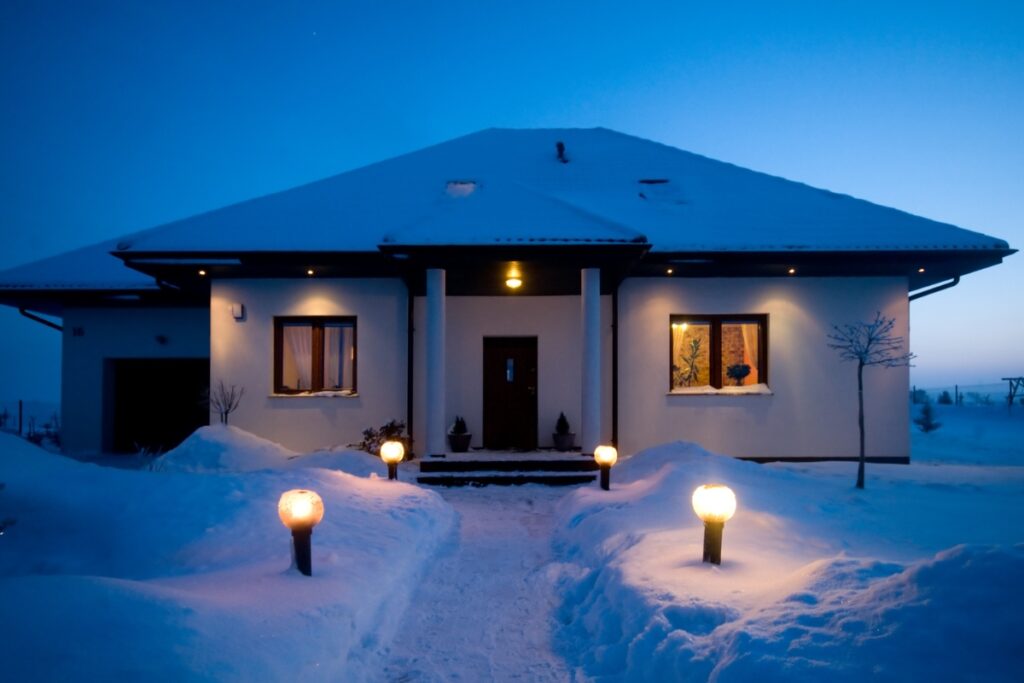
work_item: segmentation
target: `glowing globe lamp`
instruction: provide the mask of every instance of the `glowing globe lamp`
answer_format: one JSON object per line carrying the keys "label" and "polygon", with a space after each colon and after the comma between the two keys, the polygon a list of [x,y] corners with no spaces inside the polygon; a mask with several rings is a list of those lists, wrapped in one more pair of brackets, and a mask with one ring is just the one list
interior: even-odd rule
{"label": "glowing globe lamp", "polygon": [[703,521],[705,526],[703,556],[703,561],[721,565],[721,549],[724,523],[732,518],[736,510],[736,496],[729,487],[719,484],[705,484],[695,489],[692,498],[692,506],[698,517]]}
{"label": "glowing globe lamp", "polygon": [[404,457],[405,452],[404,445],[399,441],[384,441],[380,448],[380,455],[383,461],[387,464],[388,470],[388,480],[397,480],[397,468],[398,464]]}
{"label": "glowing globe lamp", "polygon": [[610,470],[617,460],[617,450],[612,446],[601,445],[596,448],[594,453],[594,457],[600,469],[600,485],[603,490],[609,490],[610,486]]}
{"label": "glowing globe lamp", "polygon": [[313,528],[322,520],[324,512],[323,502],[319,495],[313,491],[301,489],[293,489],[282,494],[278,506],[278,512],[282,523],[292,531],[294,560],[298,569],[305,576],[311,576],[311,537]]}

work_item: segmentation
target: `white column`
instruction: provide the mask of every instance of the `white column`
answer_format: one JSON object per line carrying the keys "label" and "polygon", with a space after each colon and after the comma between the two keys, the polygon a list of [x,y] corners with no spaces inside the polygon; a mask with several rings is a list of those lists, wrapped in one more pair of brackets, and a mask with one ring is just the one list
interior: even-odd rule
{"label": "white column", "polygon": [[581,449],[584,454],[592,454],[600,443],[601,435],[601,349],[600,268],[586,268],[581,270],[581,296],[582,320],[581,333],[582,385],[581,422]]}
{"label": "white column", "polygon": [[446,274],[444,269],[428,269],[426,275],[426,417],[425,427],[427,455],[443,455],[446,451],[445,402],[446,398],[445,383],[445,337],[446,315],[445,303],[446,291]]}

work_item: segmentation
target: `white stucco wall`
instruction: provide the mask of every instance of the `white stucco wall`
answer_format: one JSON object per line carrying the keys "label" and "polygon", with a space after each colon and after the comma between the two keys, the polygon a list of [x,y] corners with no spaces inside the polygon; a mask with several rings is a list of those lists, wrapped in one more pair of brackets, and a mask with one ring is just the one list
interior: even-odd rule
{"label": "white stucco wall", "polygon": [[[391,419],[406,417],[406,342],[407,290],[399,279],[240,279],[213,281],[209,317],[210,335],[211,385],[220,381],[245,387],[246,393],[237,412],[230,417],[232,424],[296,450],[305,451],[358,442],[365,427],[377,427]],[[346,397],[274,396],[273,391],[273,320],[275,316],[336,316],[357,317],[357,396]],[[245,304],[246,320],[236,322],[230,310],[233,303]]]}
{"label": "white stucco wall", "polygon": [[[483,425],[483,338],[494,336],[536,336],[538,341],[538,444],[542,447],[552,446],[552,434],[559,412],[564,412],[579,440],[582,375],[581,344],[581,301],[579,296],[558,296],[534,297],[513,295],[494,297],[451,296],[447,298],[446,353],[447,377],[446,408],[446,424],[450,425],[456,414],[464,417],[473,436],[471,446],[482,446]],[[424,357],[425,300],[418,296],[415,301],[414,319],[417,332],[414,343],[415,363],[414,381],[415,411],[414,436],[418,444],[424,443],[425,379]],[[601,316],[603,372],[602,381],[602,441],[610,440],[611,431],[611,300],[607,295],[602,298]]]}
{"label": "white stucco wall", "polygon": [[64,311],[63,319],[61,412],[63,448],[68,453],[81,454],[98,453],[104,450],[104,361],[108,359],[149,358],[206,358],[209,353],[209,317],[206,308],[70,308]]}
{"label": "white stucco wall", "polygon": [[[631,278],[622,283],[619,293],[620,450],[630,454],[645,447],[674,440],[694,441],[713,451],[734,456],[849,457],[858,454],[856,365],[841,362],[837,353],[825,344],[832,325],[872,320],[877,310],[897,320],[895,333],[907,338],[909,311],[905,278],[813,278],[713,279]],[[772,396],[669,395],[669,315],[688,314],[768,313],[768,374]],[[865,372],[867,456],[909,456],[909,419],[906,404],[909,387],[909,368],[866,368]]]}

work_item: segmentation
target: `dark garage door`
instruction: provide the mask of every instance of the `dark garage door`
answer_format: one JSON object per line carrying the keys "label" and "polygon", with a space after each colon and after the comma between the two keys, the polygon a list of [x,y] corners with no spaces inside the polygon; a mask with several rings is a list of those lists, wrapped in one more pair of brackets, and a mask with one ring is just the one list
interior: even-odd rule
{"label": "dark garage door", "polygon": [[108,447],[113,453],[134,453],[143,449],[153,452],[164,452],[175,447],[198,427],[209,424],[209,412],[204,400],[209,384],[209,359],[112,359],[107,361],[106,371],[108,392],[106,404]]}

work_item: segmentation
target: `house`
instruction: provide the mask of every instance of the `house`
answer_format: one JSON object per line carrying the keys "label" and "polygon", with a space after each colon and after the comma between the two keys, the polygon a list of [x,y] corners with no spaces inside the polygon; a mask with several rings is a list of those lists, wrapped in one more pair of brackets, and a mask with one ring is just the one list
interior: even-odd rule
{"label": "house", "polygon": [[[556,417],[564,411],[585,454],[610,441],[626,453],[669,440],[693,440],[714,451],[749,458],[851,458],[857,451],[855,371],[825,345],[831,325],[872,319],[877,311],[896,319],[896,333],[908,338],[910,299],[950,286],[965,274],[997,264],[1014,251],[1002,240],[604,129],[512,130],[490,129],[315,182],[98,244],[0,274],[0,301],[52,325],[56,316],[63,336],[63,443],[73,452],[166,448],[210,418],[198,395],[212,383],[244,387],[246,393],[230,423],[304,451],[359,441],[362,430],[397,418],[408,422],[419,455],[445,453],[447,429],[457,414],[466,417],[474,447],[525,449],[550,446]],[[908,460],[907,368],[867,372],[868,455],[874,459]]]}

